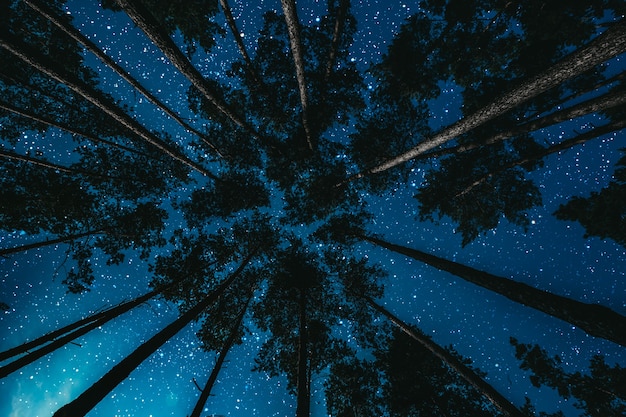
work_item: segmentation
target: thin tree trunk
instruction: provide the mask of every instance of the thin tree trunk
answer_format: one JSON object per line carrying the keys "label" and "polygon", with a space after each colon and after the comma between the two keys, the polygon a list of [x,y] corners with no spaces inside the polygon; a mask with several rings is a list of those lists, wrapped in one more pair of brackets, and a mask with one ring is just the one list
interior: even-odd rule
{"label": "thin tree trunk", "polygon": [[461,197],[469,192],[477,186],[483,183],[496,174],[507,170],[516,166],[522,165],[531,161],[541,159],[547,156],[570,148],[584,143],[590,140],[609,133],[623,129],[626,125],[626,120],[623,119],[601,126],[583,134],[579,134],[572,138],[551,146],[545,149],[541,152],[531,157],[522,158],[505,165],[498,167],[496,171],[491,172],[475,181],[455,196],[455,198]]}
{"label": "thin tree trunk", "polygon": [[410,248],[397,245],[372,237],[360,235],[360,238],[392,251],[425,263],[436,268],[450,273],[460,278],[501,295],[513,301],[555,317],[580,328],[590,335],[608,340],[626,347],[626,318],[605,306],[585,303],[561,296],[506,278],[497,276],[448,260]]}
{"label": "thin tree trunk", "polygon": [[153,354],[156,350],[173,337],[193,320],[209,306],[217,300],[240,274],[257,251],[254,251],[243,261],[236,271],[205,298],[139,347],[115,366],[100,379],[71,402],[64,406],[54,413],[53,417],[75,417],[84,416],[125,379],[145,360]]}
{"label": "thin tree trunk", "polygon": [[305,289],[301,288],[299,300],[299,336],[298,340],[299,344],[298,349],[297,405],[296,417],[309,417],[310,413],[310,387],[309,369],[308,341],[307,318],[306,293]]}
{"label": "thin tree trunk", "polygon": [[214,175],[197,163],[187,157],[172,150],[160,139],[153,134],[149,130],[132,118],[118,106],[107,99],[100,93],[77,78],[72,76],[62,74],[54,69],[55,67],[48,59],[8,34],[4,33],[0,40],[0,46],[18,58],[59,82],[65,85],[97,107],[136,135],[171,157],[210,178],[217,179]]}
{"label": "thin tree trunk", "polygon": [[613,25],[602,34],[593,40],[588,45],[569,55],[537,77],[523,83],[518,87],[479,110],[445,129],[429,139],[422,142],[408,151],[377,166],[370,168],[351,177],[343,182],[348,182],[368,175],[382,172],[411,160],[421,154],[465,133],[510,110],[545,91],[558,85],[566,80],[582,73],[626,51],[626,20],[621,20]]}
{"label": "thin tree trunk", "polygon": [[206,135],[203,134],[188,124],[176,113],[144,87],[133,77],[111,58],[104,53],[97,45],[90,40],[68,22],[56,14],[39,1],[33,0],[24,0],[25,3],[55,25],[65,33],[81,44],[119,75],[160,109],[173,119],[180,125],[200,138],[214,151],[223,158],[222,154]]}
{"label": "thin tree trunk", "polygon": [[78,239],[83,237],[105,233],[105,231],[101,229],[97,229],[81,233],[64,236],[54,239],[22,245],[17,247],[4,249],[0,249],[0,256],[4,256],[29,250],[58,244],[67,242]]}
{"label": "thin tree trunk", "polygon": [[239,31],[232,13],[231,9],[227,0],[220,0],[220,4],[224,13],[227,22],[230,28],[238,48],[246,64],[247,71],[248,71],[256,83],[260,85],[260,80],[255,71],[242,39],[241,33]]}
{"label": "thin tree trunk", "polygon": [[256,138],[260,137],[258,133],[241,118],[233,112],[229,106],[221,100],[197,69],[190,62],[169,36],[162,26],[140,2],[135,0],[116,0],[116,2],[132,20],[161,51],[165,56],[205,97],[210,102],[224,115],[233,122],[244,129]]}
{"label": "thin tree trunk", "polygon": [[190,416],[191,417],[200,417],[203,409],[214,385],[228,353],[235,341],[237,334],[249,305],[252,298],[253,293],[252,291],[240,313],[235,321],[228,338],[222,348],[206,384],[202,391]]}
{"label": "thin tree trunk", "polygon": [[326,65],[325,78],[324,76],[325,83],[329,78],[333,67],[335,63],[336,57],[341,35],[343,31],[347,11],[350,6],[350,0],[339,0],[339,4],[335,21],[333,36],[331,43],[331,47]]}
{"label": "thin tree trunk", "polygon": [[626,91],[609,92],[602,96],[591,99],[562,110],[547,115],[539,119],[527,122],[513,129],[501,132],[485,140],[447,148],[441,150],[424,153],[416,157],[415,160],[420,160],[430,158],[436,158],[450,154],[457,154],[514,137],[521,134],[528,133],[565,121],[593,113],[606,110],[626,103]]}
{"label": "thin tree trunk", "polygon": [[365,295],[360,296],[374,309],[385,316],[395,325],[455,371],[459,374],[459,376],[485,396],[503,415],[510,417],[524,417],[524,415],[508,400],[472,370],[449,352],[421,333],[413,330],[409,325],[398,318],[382,306],[378,304],[370,297]]}
{"label": "thin tree trunk", "polygon": [[314,150],[314,144],[312,139],[308,116],[308,103],[307,90],[304,67],[302,46],[300,36],[300,26],[296,10],[295,0],[281,0],[282,7],[285,18],[287,24],[291,50],[294,62],[299,89],[302,111],[302,121],[305,133],[307,144],[310,150]]}
{"label": "thin tree trunk", "polygon": [[81,136],[94,142],[101,143],[138,155],[153,159],[154,158],[135,149],[103,139],[89,133],[78,130],[72,127],[35,114],[26,110],[17,108],[9,103],[0,100],[0,109],[2,109],[43,124],[63,130],[71,134]]}
{"label": "thin tree trunk", "polygon": [[[0,362],[15,356],[49,342],[54,342],[57,338],[96,321],[106,319],[105,322],[117,317],[154,297],[173,285],[175,283],[171,283],[159,289],[156,289],[132,300],[127,301],[100,312],[96,313],[48,333],[31,341],[27,342],[3,352],[0,352]],[[102,325],[98,324],[96,327]]]}

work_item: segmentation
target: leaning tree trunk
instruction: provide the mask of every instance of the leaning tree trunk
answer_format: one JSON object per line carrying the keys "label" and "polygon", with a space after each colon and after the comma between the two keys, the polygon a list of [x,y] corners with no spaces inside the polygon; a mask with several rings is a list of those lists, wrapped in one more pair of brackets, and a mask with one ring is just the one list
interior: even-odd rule
{"label": "leaning tree trunk", "polygon": [[193,169],[212,179],[217,179],[214,175],[197,163],[185,156],[171,149],[168,145],[131,117],[122,109],[114,103],[107,99],[99,92],[76,77],[68,74],[63,74],[55,69],[54,65],[49,58],[42,55],[11,35],[5,33],[0,38],[0,46],[16,57],[59,82],[65,85],[100,109],[127,129],[164,153]]}
{"label": "leaning tree trunk", "polygon": [[545,91],[558,85],[568,79],[578,75],[626,51],[626,20],[623,19],[612,26],[586,46],[569,55],[536,77],[524,82],[518,87],[470,115],[464,118],[406,152],[379,165],[365,170],[345,180],[347,182],[372,174],[379,173],[409,161],[421,154],[463,134],[510,110]]}
{"label": "leaning tree trunk", "polygon": [[497,276],[445,259],[413,249],[397,245],[372,237],[360,235],[361,238],[384,248],[409,257],[455,275],[465,280],[501,295],[513,301],[560,319],[580,328],[590,335],[608,340],[626,347],[626,318],[605,306],[584,303],[544,291],[513,280]]}
{"label": "leaning tree trunk", "polygon": [[308,364],[309,360],[308,349],[307,311],[306,300],[306,291],[301,287],[299,299],[299,312],[298,317],[299,321],[298,354],[297,396],[297,400],[296,417],[309,417],[310,413],[310,387],[309,368]]}
{"label": "leaning tree trunk", "polygon": [[330,77],[336,58],[341,36],[343,32],[347,11],[350,6],[350,0],[339,0],[339,4],[336,17],[335,22],[329,55],[327,60],[324,79],[326,83]]}
{"label": "leaning tree trunk", "polygon": [[516,160],[508,164],[500,166],[494,171],[490,172],[486,175],[476,180],[455,196],[455,198],[463,196],[479,185],[483,183],[496,174],[503,172],[511,168],[525,164],[531,161],[538,160],[554,153],[560,152],[584,143],[597,137],[623,129],[626,125],[626,119],[622,119],[602,126],[564,141],[551,146],[536,154],[531,157],[527,157]]}
{"label": "leaning tree trunk", "polygon": [[230,276],[205,298],[139,347],[114,367],[95,383],[74,400],[58,410],[52,417],[73,417],[84,416],[115,388],[120,383],[129,376],[131,372],[160,347],[174,336],[220,297],[239,275],[256,252],[252,252]]}
{"label": "leaning tree trunk", "polygon": [[56,14],[46,6],[37,0],[24,0],[25,3],[51,22],[69,36],[81,44],[119,75],[138,91],[165,113],[187,130],[193,133],[206,143],[207,145],[221,157],[223,156],[214,144],[210,141],[208,137],[197,130],[184,121],[180,116],[161,101],[149,91],[137,80],[133,77],[111,58],[104,53],[100,48],[64,19]]}
{"label": "leaning tree trunk", "polygon": [[382,314],[409,336],[415,340],[459,374],[459,376],[485,396],[504,416],[511,417],[525,417],[516,407],[470,368],[463,363],[463,362],[420,332],[416,332],[412,327],[398,318],[382,306],[378,304],[370,297],[365,295],[360,296],[374,309]]}
{"label": "leaning tree trunk", "polygon": [[626,103],[626,91],[617,91],[608,93],[599,97],[593,98],[565,109],[552,113],[538,119],[524,123],[516,128],[501,132],[484,140],[473,142],[426,153],[419,155],[414,160],[418,160],[432,158],[437,158],[445,155],[462,153],[482,146],[489,145],[504,140],[512,138],[521,134],[529,133],[558,123],[589,114],[609,109]]}
{"label": "leaning tree trunk", "polygon": [[132,20],[161,51],[168,59],[204,96],[211,103],[225,116],[237,125],[243,128],[256,138],[260,137],[258,133],[229,107],[218,95],[199,72],[184,55],[161,25],[141,3],[135,0],[116,0],[116,2]]}
{"label": "leaning tree trunk", "polygon": [[220,372],[226,357],[229,351],[233,345],[252,297],[253,293],[251,293],[240,313],[236,319],[228,338],[222,348],[206,384],[202,391],[190,416],[191,417],[200,417],[202,411]]}
{"label": "leaning tree trunk", "polygon": [[314,148],[308,116],[308,102],[306,81],[305,76],[303,54],[300,36],[300,26],[296,10],[295,0],[281,0],[282,7],[288,29],[291,50],[294,62],[299,89],[302,112],[302,121],[308,148],[312,151]]}
{"label": "leaning tree trunk", "polygon": [[67,242],[88,236],[102,234],[107,232],[101,229],[92,230],[81,233],[73,234],[61,237],[54,239],[22,245],[17,247],[4,249],[0,249],[0,256],[4,256],[29,250],[58,244]]}
{"label": "leaning tree trunk", "polygon": [[154,158],[144,153],[132,148],[107,140],[100,138],[87,132],[81,131],[71,126],[49,119],[26,110],[17,108],[9,103],[0,100],[0,109],[2,109],[42,124],[60,129],[71,134],[80,136],[90,140],[96,143],[101,143],[129,152],[138,155],[153,159]]}
{"label": "leaning tree trunk", "polygon": [[[118,305],[96,313],[60,328],[35,339],[0,353],[0,361],[16,356],[44,344],[51,342],[56,342],[60,337],[68,334],[78,329],[82,330],[92,324],[98,321],[98,324],[92,325],[89,331],[123,314],[140,305],[178,283],[178,280],[149,292],[132,300],[124,302]],[[30,363],[42,356],[75,339],[79,334],[61,343],[58,344],[57,347],[42,354],[38,354],[39,350],[28,354],[27,357],[34,354],[39,356],[27,362]],[[0,374],[0,377],[7,376]],[[24,363],[20,368],[28,363]],[[85,332],[80,335],[87,333]]]}

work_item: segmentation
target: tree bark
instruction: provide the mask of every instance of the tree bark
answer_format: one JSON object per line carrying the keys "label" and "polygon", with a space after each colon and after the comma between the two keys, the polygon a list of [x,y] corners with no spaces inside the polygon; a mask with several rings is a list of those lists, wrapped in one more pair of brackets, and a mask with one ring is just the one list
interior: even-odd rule
{"label": "tree bark", "polygon": [[97,143],[101,143],[129,152],[138,155],[153,159],[154,158],[135,149],[100,138],[87,132],[84,132],[72,127],[35,114],[26,110],[17,108],[9,103],[0,100],[0,109],[2,109],[43,124],[52,127],[60,129],[74,135],[78,135]]}
{"label": "tree bark", "polygon": [[626,120],[618,120],[594,129],[583,134],[579,134],[572,138],[548,147],[543,151],[531,157],[522,158],[505,165],[498,167],[496,171],[491,172],[475,181],[455,196],[458,197],[465,195],[477,186],[483,183],[492,176],[511,168],[522,165],[531,161],[541,159],[547,156],[570,148],[584,143],[590,140],[609,133],[623,129],[626,125]]}
{"label": "tree bark", "polygon": [[296,417],[309,417],[310,413],[310,393],[308,357],[308,341],[307,318],[306,293],[305,288],[300,288],[299,305],[299,313],[298,317],[299,321],[298,356],[297,402]]}
{"label": "tree bark", "polygon": [[256,131],[237,115],[233,111],[229,106],[220,99],[197,69],[190,62],[169,36],[162,26],[141,3],[135,0],[116,0],[116,2],[132,20],[161,51],[165,56],[205,97],[210,102],[225,116],[237,125],[243,128],[255,138],[261,137]]}
{"label": "tree bark", "polygon": [[415,160],[419,160],[431,158],[437,158],[446,155],[453,154],[457,154],[514,137],[521,134],[528,133],[565,121],[618,106],[626,103],[626,91],[616,91],[583,102],[562,110],[549,114],[538,119],[524,123],[513,129],[501,132],[485,140],[447,148],[441,150],[424,153],[416,157]]}
{"label": "tree bark", "polygon": [[11,36],[5,33],[0,38],[0,46],[16,57],[59,82],[65,85],[100,109],[130,131],[161,151],[180,162],[210,178],[217,179],[214,175],[197,163],[187,157],[172,150],[160,139],[126,113],[118,106],[110,101],[90,86],[75,77],[59,72],[48,58],[40,54]]}
{"label": "tree bark", "polygon": [[352,181],[370,174],[379,173],[409,161],[421,154],[461,135],[512,109],[526,101],[553,87],[602,63],[626,51],[626,20],[623,19],[612,26],[584,47],[566,57],[541,74],[529,80],[472,114],[464,118],[406,152],[379,165],[368,169],[349,178],[345,182]]}
{"label": "tree bark", "polygon": [[17,247],[4,249],[0,249],[0,256],[4,256],[29,250],[48,246],[71,241],[84,237],[92,235],[101,234],[105,233],[105,231],[101,229],[98,229],[70,235],[44,241],[27,244]]}
{"label": "tree bark", "polygon": [[240,274],[257,251],[250,254],[232,274],[205,298],[139,347],[114,367],[95,383],[74,400],[58,410],[52,417],[73,417],[84,416],[125,379],[146,359],[152,355],[156,350],[173,337],[210,305],[217,300]]}
{"label": "tree bark", "polygon": [[395,325],[455,371],[459,374],[459,376],[485,396],[491,403],[507,417],[525,417],[516,407],[489,384],[461,361],[445,349],[421,333],[413,330],[409,325],[398,318],[382,306],[378,304],[370,297],[365,295],[360,296],[374,309],[385,316]]}
{"label": "tree bark", "polygon": [[282,7],[285,18],[287,24],[291,51],[293,56],[300,96],[302,111],[302,121],[307,143],[310,150],[314,150],[314,144],[312,138],[308,117],[308,100],[304,66],[302,46],[300,36],[300,26],[296,10],[295,0],[281,0]]}
{"label": "tree bark", "polygon": [[205,404],[209,397],[213,386],[214,385],[228,353],[235,341],[238,330],[242,323],[252,297],[253,293],[251,293],[235,322],[227,339],[218,357],[205,386],[202,391],[200,396],[190,416],[191,417],[200,417]]}
{"label": "tree bark", "polygon": [[350,4],[349,0],[339,0],[339,4],[333,32],[333,37],[331,42],[331,46],[328,58],[326,65],[325,77],[324,78],[325,82],[329,79],[336,57],[341,35],[344,27],[346,14]]}
{"label": "tree bark", "polygon": [[133,77],[111,58],[108,56],[91,41],[79,31],[66,21],[40,2],[36,0],[24,0],[25,3],[55,25],[65,33],[81,44],[119,75],[150,101],[184,128],[193,133],[206,143],[213,151],[223,158],[222,154],[214,144],[210,141],[208,137],[191,126],[187,123],[176,113],[144,87]]}
{"label": "tree bark", "polygon": [[157,290],[156,289],[134,299],[91,315],[46,334],[31,341],[27,342],[3,352],[0,352],[0,362],[25,352],[46,343],[55,341],[57,338],[93,322],[106,318],[105,322],[117,317],[152,298],[174,284],[174,283],[165,286]]}
{"label": "tree bark", "polygon": [[445,259],[410,248],[397,245],[372,237],[360,235],[360,238],[392,251],[406,256],[452,274],[467,281],[499,294],[513,301],[547,314],[578,327],[590,335],[608,340],[626,347],[626,318],[612,310],[601,305],[585,303],[537,289],[528,285],[505,278],[497,276]]}

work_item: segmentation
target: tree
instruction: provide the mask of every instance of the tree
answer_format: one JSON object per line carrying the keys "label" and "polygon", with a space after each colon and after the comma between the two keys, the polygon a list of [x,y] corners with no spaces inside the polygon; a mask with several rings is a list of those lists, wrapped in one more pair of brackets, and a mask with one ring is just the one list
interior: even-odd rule
{"label": "tree", "polygon": [[453,274],[458,277],[504,296],[511,300],[566,321],[597,337],[601,337],[626,347],[626,317],[602,305],[584,303],[561,296],[506,278],[497,276],[433,255],[413,249],[389,243],[377,238],[360,235],[362,239],[387,249],[404,255],[425,263],[439,269]]}

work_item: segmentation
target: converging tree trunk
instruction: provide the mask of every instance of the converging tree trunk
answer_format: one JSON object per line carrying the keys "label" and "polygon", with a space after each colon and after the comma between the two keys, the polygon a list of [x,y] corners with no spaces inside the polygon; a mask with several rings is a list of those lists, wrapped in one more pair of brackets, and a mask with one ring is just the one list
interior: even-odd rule
{"label": "converging tree trunk", "polygon": [[241,326],[251,300],[253,295],[252,291],[240,313],[235,321],[228,337],[222,348],[206,384],[202,391],[190,416],[191,417],[200,417],[203,409],[220,372],[227,355],[229,351],[235,342],[238,331]]}
{"label": "converging tree trunk", "polygon": [[368,175],[382,172],[413,159],[421,154],[461,135],[510,110],[545,91],[610,59],[626,50],[626,20],[622,19],[592,41],[588,45],[569,55],[539,75],[529,80],[472,114],[444,129],[434,136],[420,143],[408,151],[379,165],[361,172],[351,177],[347,181],[351,181]]}
{"label": "converging tree trunk", "polygon": [[308,116],[308,100],[302,46],[300,38],[300,24],[297,16],[295,0],[281,0],[282,7],[285,18],[287,24],[291,50],[294,62],[300,97],[302,110],[302,121],[307,143],[310,150],[314,150],[314,144],[312,139]]}
{"label": "converging tree trunk", "polygon": [[455,371],[469,384],[475,388],[481,393],[499,410],[507,417],[524,417],[517,407],[516,407],[489,384],[461,361],[445,349],[420,332],[414,331],[412,327],[398,318],[382,306],[378,304],[370,297],[365,295],[360,296],[374,309],[385,316],[395,325]]}
{"label": "converging tree trunk", "polygon": [[310,399],[309,368],[308,364],[309,360],[308,349],[307,311],[306,296],[306,288],[300,288],[299,303],[299,312],[298,316],[299,324],[298,351],[298,364],[297,387],[297,400],[296,417],[309,417],[310,413]]}
{"label": "converging tree trunk", "polygon": [[236,23],[234,18],[229,4],[227,0],[220,0],[220,4],[224,13],[224,15],[233,35],[234,39],[246,65],[247,70],[257,84],[261,83],[259,78],[254,69],[250,58],[244,45],[243,40]]}
{"label": "converging tree trunk", "polygon": [[326,65],[324,80],[328,81],[332,71],[333,66],[334,66],[339,45],[345,22],[346,15],[350,4],[350,0],[339,0],[339,3],[331,43],[328,59]]}
{"label": "converging tree trunk", "polygon": [[55,341],[58,338],[84,326],[100,320],[105,320],[92,328],[95,328],[123,314],[140,305],[178,283],[178,280],[174,282],[149,292],[141,296],[129,301],[123,302],[118,305],[96,313],[48,333],[42,336],[0,353],[0,361],[16,356],[46,343]]}
{"label": "converging tree trunk", "polygon": [[51,239],[44,241],[36,242],[19,246],[12,248],[0,249],[0,256],[4,256],[29,250],[58,244],[68,242],[88,236],[96,235],[105,233],[105,231],[101,229],[92,230],[81,233],[73,234],[56,238],[57,239]]}
{"label": "converging tree trunk", "polygon": [[588,304],[547,292],[513,280],[497,276],[448,260],[413,249],[397,245],[372,237],[361,235],[362,239],[392,251],[425,263],[436,268],[450,273],[465,280],[501,295],[513,301],[560,319],[580,328],[590,335],[608,340],[626,347],[626,317],[625,317],[606,307],[595,304]]}
{"label": "converging tree trunk", "polygon": [[21,60],[66,86],[90,102],[130,131],[161,151],[180,162],[210,178],[217,179],[214,175],[188,157],[173,150],[160,139],[131,117],[121,108],[75,76],[62,73],[56,70],[52,62],[46,57],[33,50],[29,46],[5,33],[0,38],[0,46]]}
{"label": "converging tree trunk", "polygon": [[196,68],[192,64],[169,36],[162,26],[140,2],[133,0],[116,0],[116,2],[132,20],[161,51],[167,58],[204,96],[211,103],[225,116],[237,125],[243,128],[255,138],[259,138],[261,136],[239,116],[222,100]]}
{"label": "converging tree trunk", "polygon": [[223,282],[205,298],[132,352],[77,398],[58,410],[52,417],[76,417],[85,415],[105,397],[135,369],[146,359],[152,355],[156,350],[173,337],[200,314],[222,294],[242,272],[256,252],[256,250],[246,257],[238,268]]}
{"label": "converging tree trunk", "polygon": [[424,153],[414,158],[417,160],[432,158],[437,158],[445,155],[461,153],[500,141],[512,138],[519,135],[532,132],[565,121],[593,113],[603,111],[626,103],[626,91],[616,91],[583,102],[570,107],[522,124],[516,128],[501,132],[484,140]]}
{"label": "converging tree trunk", "polygon": [[165,113],[187,130],[193,133],[208,145],[218,156],[223,157],[222,153],[218,150],[216,146],[210,141],[208,137],[191,126],[186,122],[176,113],[144,87],[140,82],[133,77],[111,58],[104,53],[97,45],[90,40],[63,18],[57,15],[46,6],[37,0],[24,0],[25,3],[50,21],[68,35],[81,44],[119,75],[138,91]]}

